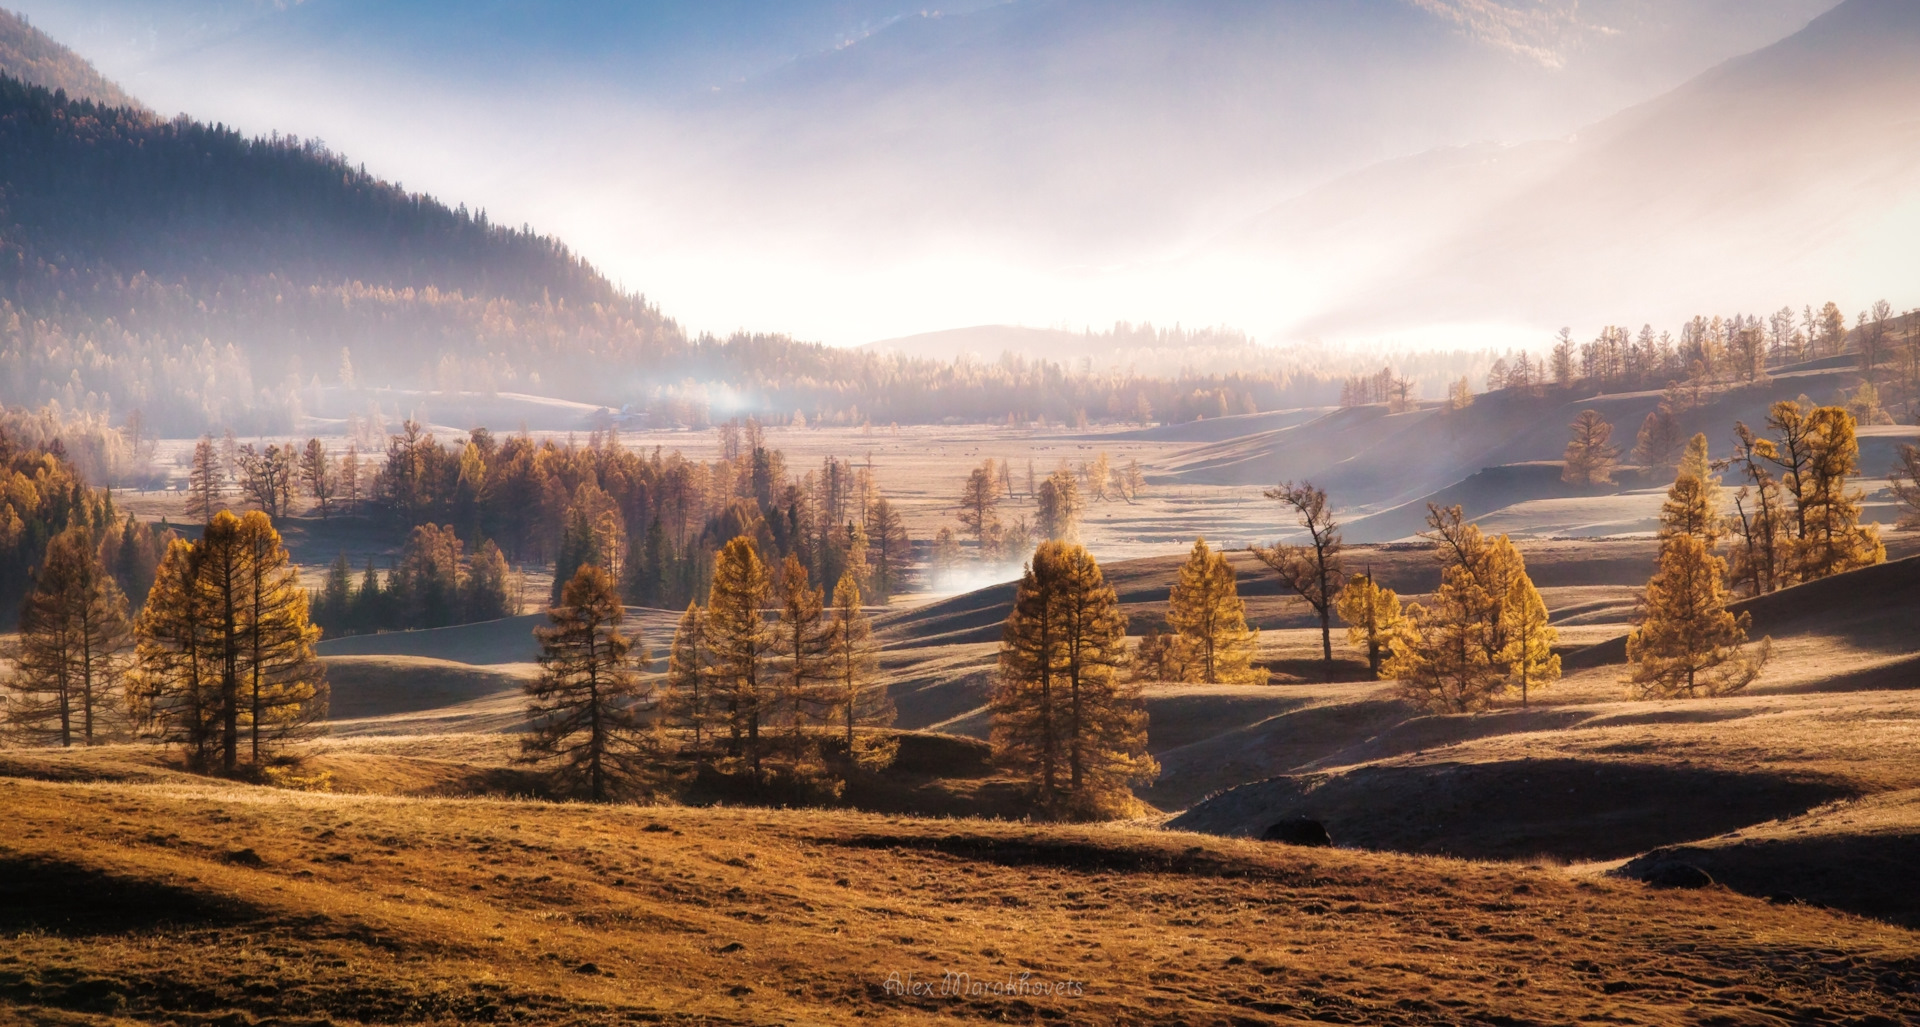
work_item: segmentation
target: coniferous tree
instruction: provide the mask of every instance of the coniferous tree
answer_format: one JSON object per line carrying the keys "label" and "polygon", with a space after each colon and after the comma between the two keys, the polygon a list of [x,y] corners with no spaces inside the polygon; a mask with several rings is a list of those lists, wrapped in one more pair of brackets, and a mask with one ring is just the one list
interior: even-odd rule
{"label": "coniferous tree", "polygon": [[716,707],[711,692],[709,654],[705,639],[705,612],[695,603],[690,602],[677,626],[670,651],[666,682],[667,692],[666,710],[674,725],[690,733],[693,751],[700,752],[711,736]]}
{"label": "coniferous tree", "polygon": [[1251,664],[1258,645],[1258,631],[1247,628],[1243,602],[1238,595],[1234,571],[1225,554],[1210,550],[1203,539],[1196,539],[1187,564],[1183,565],[1169,596],[1168,621],[1186,655],[1180,662],[1196,682],[1211,684],[1265,684],[1269,673]]}
{"label": "coniferous tree", "polygon": [[1416,705],[1435,712],[1466,713],[1484,709],[1501,690],[1519,681],[1513,661],[1537,652],[1530,645],[1515,646],[1514,621],[1525,617],[1537,593],[1527,575],[1523,558],[1506,536],[1486,537],[1476,525],[1465,521],[1459,506],[1445,509],[1430,504],[1426,538],[1432,540],[1443,568],[1441,585],[1430,603],[1408,606],[1383,671],[1401,684],[1403,696]]}
{"label": "coniferous tree", "polygon": [[[323,715],[326,701],[324,670],[313,648],[322,634],[311,622],[307,594],[300,586],[298,572],[267,516],[256,511],[239,520],[233,544],[240,549],[244,603],[238,647],[246,675],[242,688],[251,764],[263,766],[268,747],[304,731]],[[210,525],[208,541],[216,544],[221,537]]]}
{"label": "coniferous tree", "polygon": [[655,748],[644,718],[652,696],[637,674],[651,662],[645,650],[619,631],[625,613],[612,578],[603,568],[590,564],[580,567],[562,590],[562,602],[548,611],[550,624],[535,630],[541,646],[541,675],[526,685],[528,733],[522,751],[528,760],[557,763],[560,774],[592,801],[604,803],[643,784]]}
{"label": "coniferous tree", "polygon": [[429,628],[448,626],[463,619],[461,559],[463,546],[452,527],[428,523],[413,527],[395,569],[398,604],[405,612],[404,627]]}
{"label": "coniferous tree", "polygon": [[[1743,652],[1749,615],[1736,616],[1726,609],[1727,595],[1723,584],[1726,562],[1714,553],[1712,542],[1674,522],[1665,527],[1658,569],[1647,587],[1643,620],[1628,634],[1629,683],[1646,699],[1721,695],[1742,689],[1756,677],[1766,658],[1770,644],[1764,639],[1756,653]],[[1698,482],[1685,475],[1674,486],[1676,493],[1689,483],[1697,493]],[[1685,504],[1670,502],[1669,507],[1678,510]]]}
{"label": "coniferous tree", "polygon": [[196,442],[189,473],[187,514],[203,523],[211,520],[226,489],[226,476],[224,468],[211,437],[204,435]]}
{"label": "coniferous tree", "polygon": [[1588,409],[1581,412],[1570,426],[1571,438],[1564,453],[1565,465],[1562,478],[1566,482],[1586,485],[1607,484],[1611,482],[1619,451],[1610,441],[1613,428],[1598,411]]}
{"label": "coniferous tree", "polygon": [[1516,687],[1520,693],[1523,709],[1529,704],[1530,690],[1551,684],[1561,677],[1561,660],[1553,650],[1558,640],[1557,631],[1549,624],[1549,615],[1543,599],[1528,577],[1522,573],[1511,580],[1504,604],[1508,643],[1497,656],[1497,661],[1506,668],[1510,687]]}
{"label": "coniferous tree", "polygon": [[323,518],[330,516],[332,500],[337,488],[337,481],[332,460],[324,443],[312,437],[300,454],[298,472],[300,484],[316,502]]}
{"label": "coniferous tree", "polygon": [[185,749],[189,767],[212,768],[219,762],[221,688],[219,683],[223,668],[212,619],[213,606],[199,588],[201,549],[192,542],[175,538],[164,553],[146,602],[136,622],[136,669],[128,684],[129,707],[137,726]]}
{"label": "coniferous tree", "polygon": [[763,723],[772,710],[774,689],[778,687],[777,673],[771,665],[776,656],[775,637],[766,624],[762,611],[772,593],[771,581],[753,540],[742,535],[728,542],[716,557],[703,634],[711,656],[713,698],[726,712],[729,734],[728,755],[743,759],[756,780],[760,779],[765,751],[761,735]]}
{"label": "coniferous tree", "polygon": [[1332,673],[1331,621],[1336,590],[1341,583],[1343,542],[1325,492],[1308,482],[1285,482],[1263,493],[1266,498],[1279,501],[1291,511],[1308,536],[1306,544],[1251,548],[1254,555],[1278,575],[1283,586],[1307,604],[1319,619],[1323,646],[1323,658],[1329,677]]}
{"label": "coniferous tree", "polygon": [[1380,677],[1389,645],[1399,629],[1402,616],[1401,604],[1397,594],[1376,584],[1370,571],[1352,576],[1339,593],[1336,608],[1342,619],[1348,626],[1348,643],[1367,652],[1370,673],[1375,677]]}
{"label": "coniferous tree", "polygon": [[1036,496],[1036,530],[1045,540],[1073,542],[1078,540],[1082,506],[1078,485],[1072,472],[1063,468],[1052,473],[1039,484]]}
{"label": "coniferous tree", "polygon": [[64,746],[93,745],[105,731],[107,718],[118,710],[124,672],[123,657],[131,643],[127,599],[99,561],[89,528],[76,523],[52,539],[22,609],[17,642],[12,646],[13,670],[4,683],[16,698],[6,709],[12,726],[29,739]]}
{"label": "coniferous tree", "polygon": [[1901,444],[1898,451],[1899,464],[1889,473],[1888,478],[1892,493],[1902,509],[1900,528],[1920,528],[1920,448],[1910,444]]}
{"label": "coniferous tree", "polygon": [[977,550],[983,559],[989,557],[998,523],[996,513],[999,503],[1000,491],[991,469],[975,468],[963,485],[959,501],[958,521],[975,537]]}
{"label": "coniferous tree", "polygon": [[857,760],[861,754],[855,736],[856,726],[883,727],[892,725],[896,713],[884,685],[875,684],[878,663],[878,648],[873,638],[871,623],[864,610],[858,585],[850,575],[844,575],[836,585],[831,602],[831,619],[828,629],[829,691],[834,712],[844,727],[848,756]]}
{"label": "coniferous tree", "polygon": [[1657,474],[1661,474],[1675,467],[1684,443],[1680,427],[1668,404],[1662,402],[1643,422],[1637,436],[1632,456],[1638,464]]}
{"label": "coniferous tree", "polygon": [[499,547],[490,540],[482,542],[472,559],[459,587],[462,621],[469,623],[499,619],[512,615],[512,605],[508,565]]}
{"label": "coniferous tree", "polygon": [[1708,485],[1693,473],[1682,473],[1670,488],[1661,510],[1660,538],[1675,533],[1689,534],[1701,539],[1710,549],[1716,546],[1724,534],[1724,518],[1713,509]]}
{"label": "coniferous tree", "polygon": [[1030,779],[1042,810],[1082,817],[1113,815],[1135,807],[1126,785],[1152,779],[1159,767],[1146,753],[1146,712],[1137,687],[1121,683],[1117,671],[1125,661],[1125,621],[1115,594],[1084,547],[1058,541],[1042,543],[1025,569],[1004,634],[1000,658],[1000,680],[990,701],[994,753],[999,764]]}
{"label": "coniferous tree", "polygon": [[1130,680],[1145,682],[1180,682],[1189,680],[1194,676],[1188,665],[1192,647],[1182,645],[1177,635],[1154,628],[1145,632],[1134,648],[1130,668]]}
{"label": "coniferous tree", "polygon": [[951,578],[958,566],[960,559],[959,545],[951,529],[943,526],[936,532],[932,549],[932,565],[937,588],[951,587]]}
{"label": "coniferous tree", "polygon": [[911,542],[900,516],[887,499],[881,497],[872,505],[870,517],[871,556],[873,592],[872,600],[883,607],[892,596],[905,589],[907,572],[911,562]]}
{"label": "coniferous tree", "polygon": [[355,630],[363,633],[376,631],[387,620],[385,591],[374,566],[373,559],[369,556],[362,576],[352,598],[350,620]]}
{"label": "coniferous tree", "polygon": [[1733,553],[1733,580],[1744,583],[1751,595],[1764,595],[1788,584],[1791,542],[1780,486],[1766,466],[1777,454],[1772,441],[1755,435],[1744,423],[1735,423],[1738,446],[1731,461],[1746,479],[1734,496],[1735,515],[1729,521],[1737,543]]}
{"label": "coniferous tree", "polygon": [[806,763],[812,751],[812,738],[807,731],[807,723],[817,708],[829,702],[825,687],[832,679],[830,625],[824,620],[824,598],[820,590],[811,587],[805,566],[796,555],[786,556],[772,594],[779,619],[773,630],[780,680],[775,690],[777,709],[774,715],[782,730],[786,758],[794,768]]}
{"label": "coniferous tree", "polygon": [[1859,454],[1854,415],[1839,407],[1820,407],[1809,416],[1809,459],[1799,500],[1803,531],[1795,551],[1796,572],[1801,581],[1809,581],[1884,562],[1886,552],[1875,527],[1859,524],[1861,492],[1848,486],[1848,479],[1855,473]]}
{"label": "coniferous tree", "polygon": [[313,619],[328,634],[338,636],[351,633],[352,572],[346,554],[340,551],[331,566],[313,606]]}
{"label": "coniferous tree", "polygon": [[167,738],[185,743],[194,764],[232,774],[238,769],[243,740],[253,768],[263,767],[273,747],[300,734],[325,715],[328,700],[324,670],[312,649],[320,633],[310,622],[307,593],[299,587],[298,575],[269,518],[257,510],[239,518],[224,510],[215,514],[198,543],[176,542],[170,547],[136,627],[140,671],[134,705]]}

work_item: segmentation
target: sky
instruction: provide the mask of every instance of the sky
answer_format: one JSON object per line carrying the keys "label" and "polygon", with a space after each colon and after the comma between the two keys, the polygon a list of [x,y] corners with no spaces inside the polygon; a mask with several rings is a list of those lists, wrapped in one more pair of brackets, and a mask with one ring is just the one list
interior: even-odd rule
{"label": "sky", "polygon": [[[1077,328],[1126,321],[1236,326],[1267,341],[1412,333],[1432,343],[1538,341],[1554,319],[1536,310],[1468,310],[1373,325],[1338,314],[1378,282],[1388,257],[1438,233],[1461,196],[1499,196],[1484,168],[1517,166],[1529,140],[1567,140],[1730,59],[1793,34],[1835,0],[976,0],[941,5],[877,0],[533,3],[525,0],[9,0],[157,111],[319,139],[383,177],[557,236],[694,331],[779,331],[841,345],[989,322]],[[1471,183],[1389,177],[1355,198],[1351,178],[1461,152],[1475,155]],[[1428,201],[1401,223],[1365,223],[1409,189]],[[1342,211],[1329,223],[1300,228],[1303,213]]]}

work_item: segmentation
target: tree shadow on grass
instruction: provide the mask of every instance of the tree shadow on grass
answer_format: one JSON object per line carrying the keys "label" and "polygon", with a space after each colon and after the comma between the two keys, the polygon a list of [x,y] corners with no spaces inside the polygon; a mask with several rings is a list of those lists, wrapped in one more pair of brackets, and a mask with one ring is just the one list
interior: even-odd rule
{"label": "tree shadow on grass", "polygon": [[130,933],[166,927],[195,927],[228,925],[258,919],[261,912],[249,904],[171,883],[127,877],[65,862],[30,856],[0,854],[0,935],[37,931],[69,937],[87,937]]}

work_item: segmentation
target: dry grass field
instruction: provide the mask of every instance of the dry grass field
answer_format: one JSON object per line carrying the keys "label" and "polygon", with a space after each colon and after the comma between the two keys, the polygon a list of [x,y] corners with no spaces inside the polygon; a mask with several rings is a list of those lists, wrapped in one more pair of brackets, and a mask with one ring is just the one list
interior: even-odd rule
{"label": "dry grass field", "polygon": [[[1747,692],[1715,701],[1638,702],[1623,687],[1622,642],[1657,551],[1645,532],[1661,492],[1634,480],[1576,495],[1549,465],[1520,462],[1471,473],[1431,495],[1484,510],[1483,524],[1515,535],[1560,630],[1566,678],[1484,715],[1431,717],[1406,706],[1339,637],[1330,672],[1312,618],[1246,553],[1232,555],[1270,686],[1148,685],[1149,745],[1164,773],[1137,794],[1158,812],[1121,825],[1061,826],[1025,822],[1019,787],[987,762],[985,705],[1012,587],[990,569],[875,611],[884,674],[900,714],[901,758],[892,770],[852,783],[834,809],[781,810],[731,806],[738,796],[687,792],[683,806],[601,808],[553,802],[543,774],[518,761],[523,683],[535,672],[534,615],[442,629],[323,641],[334,696],[327,734],[301,747],[294,791],[211,781],[179,771],[173,753],[135,744],[78,752],[0,749],[0,805],[13,823],[0,840],[0,1023],[643,1023],[1050,1022],[1073,1023],[1393,1023],[1894,1024],[1920,1021],[1920,697],[1920,534],[1888,533],[1892,564],[1746,604],[1775,655]],[[1194,533],[1238,546],[1282,528],[1250,475],[1339,417],[1311,412],[1086,435],[1027,429],[775,430],[770,440],[800,469],[831,455],[872,460],[919,540],[951,521],[950,496],[969,467],[990,456],[1043,470],[1101,452],[1146,464],[1155,486],[1141,502],[1093,504],[1085,531],[1138,634],[1165,619],[1167,591]],[[1352,547],[1347,561],[1417,602],[1438,584],[1428,549],[1408,543],[1422,500],[1388,499],[1352,510],[1358,537],[1404,540]],[[344,550],[357,561],[397,546],[367,524],[299,520],[288,541],[310,570]],[[1339,848],[1308,850],[1252,841],[1273,821],[1297,814],[1321,820]],[[631,609],[628,623],[661,663],[679,611]],[[1344,444],[1364,458],[1418,424],[1368,415]],[[713,433],[628,433],[623,443],[712,456]],[[1681,863],[1706,873],[1710,887],[1660,890],[1640,881]],[[126,494],[126,507],[165,514],[177,493]]]}
{"label": "dry grass field", "polygon": [[127,772],[125,780],[49,781],[16,762],[0,791],[11,825],[0,851],[0,1020],[24,1023],[807,1023],[963,1021],[1042,1023],[1902,1023],[1920,1016],[1920,941],[1904,929],[1796,904],[1772,904],[1721,889],[1675,892],[1526,865],[1285,847],[1122,825],[1078,828],[808,811],[623,807],[299,793]]}

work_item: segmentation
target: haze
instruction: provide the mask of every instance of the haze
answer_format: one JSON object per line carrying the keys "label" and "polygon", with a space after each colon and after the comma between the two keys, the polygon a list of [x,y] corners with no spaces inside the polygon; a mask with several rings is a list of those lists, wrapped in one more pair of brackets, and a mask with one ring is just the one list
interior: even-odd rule
{"label": "haze", "polygon": [[[1270,3],[965,2],[934,11],[894,0],[751,4],[524,4],[110,0],[85,4],[39,1],[18,6],[150,106],[242,127],[316,137],[383,176],[557,236],[694,330],[768,329],[845,345],[968,325],[1099,326],[1119,320],[1233,325],[1271,343],[1318,339],[1542,344],[1560,324],[1675,323],[1701,306],[1747,311],[1836,298],[1849,312],[1905,285],[1895,253],[1917,217],[1912,177],[1900,162],[1838,189],[1833,161],[1811,176],[1743,181],[1737,205],[1688,170],[1704,162],[1688,142],[1719,123],[1688,103],[1698,75],[1798,33],[1833,0],[1525,2],[1521,0],[1286,0]],[[1912,77],[1876,85],[1864,110],[1835,82],[1766,56],[1748,59],[1738,99],[1774,85],[1802,102],[1738,126],[1710,159],[1740,166],[1740,147],[1822,145],[1798,134],[1851,104],[1836,145],[1901,137]],[[1656,227],[1683,240],[1646,261],[1626,258]],[[1650,101],[1667,122],[1621,143],[1645,112],[1620,113]],[[1820,228],[1774,245],[1766,235],[1811,215]],[[1644,200],[1679,190],[1650,224]]]}

